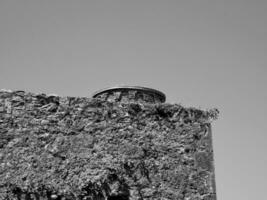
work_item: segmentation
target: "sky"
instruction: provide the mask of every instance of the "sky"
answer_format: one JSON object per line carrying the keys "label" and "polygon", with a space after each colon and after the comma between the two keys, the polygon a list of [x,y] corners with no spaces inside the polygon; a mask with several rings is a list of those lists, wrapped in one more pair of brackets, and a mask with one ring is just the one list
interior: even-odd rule
{"label": "sky", "polygon": [[92,93],[102,88],[119,85],[137,85],[158,89],[166,94],[168,103],[179,103],[187,107],[192,106],[203,109],[216,108],[220,110],[219,119],[212,124],[217,194],[218,200],[249,200],[266,198],[267,174],[267,102],[267,11],[267,0],[222,0],[218,1],[196,0],[105,0],[46,0],[0,0],[0,88],[15,90],[23,90],[36,93],[57,94],[61,96],[74,96],[91,97]]}

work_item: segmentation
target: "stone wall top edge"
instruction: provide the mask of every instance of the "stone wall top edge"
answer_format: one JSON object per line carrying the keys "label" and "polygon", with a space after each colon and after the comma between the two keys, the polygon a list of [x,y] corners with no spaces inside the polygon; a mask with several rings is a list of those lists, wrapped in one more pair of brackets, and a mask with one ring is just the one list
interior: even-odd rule
{"label": "stone wall top edge", "polygon": [[[97,99],[88,97],[63,96],[56,95],[54,94],[36,93],[28,92],[20,90],[13,90],[15,91],[2,89],[1,91],[0,89],[0,101],[4,99],[8,99],[12,97],[19,96],[24,97],[24,98],[28,96],[29,98],[36,97],[48,98],[53,97],[60,99],[58,100],[65,99],[70,99],[70,100],[74,99],[77,101],[71,101],[70,106],[78,104],[81,102],[85,103],[85,104],[93,102],[97,102],[105,104],[105,103],[110,104],[117,105],[121,104],[125,104],[129,103],[116,102],[106,102],[102,100]],[[212,109],[204,110],[193,107],[186,107],[177,103],[167,103],[153,104],[149,104],[144,102],[142,104],[144,107],[142,108],[152,109],[154,108],[164,110],[164,112],[168,112],[168,111],[172,112],[176,112],[175,110],[182,108],[191,112],[198,112],[203,114],[211,121],[216,120],[218,117],[219,113],[218,109],[214,108]],[[141,103],[134,102],[130,102],[129,104],[135,104],[139,104]]]}

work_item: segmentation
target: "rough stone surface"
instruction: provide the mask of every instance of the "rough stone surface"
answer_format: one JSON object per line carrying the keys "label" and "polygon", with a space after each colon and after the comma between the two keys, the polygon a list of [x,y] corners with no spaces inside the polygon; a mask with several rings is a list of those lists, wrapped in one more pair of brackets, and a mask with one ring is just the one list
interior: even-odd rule
{"label": "rough stone surface", "polygon": [[104,101],[100,99],[49,96],[42,94],[34,94],[21,91],[0,91],[0,200],[8,199],[29,200],[75,199],[88,200],[215,200],[214,167],[210,125],[211,121],[217,117],[217,110],[204,111],[193,108],[185,108],[180,105],[162,104],[120,103]]}

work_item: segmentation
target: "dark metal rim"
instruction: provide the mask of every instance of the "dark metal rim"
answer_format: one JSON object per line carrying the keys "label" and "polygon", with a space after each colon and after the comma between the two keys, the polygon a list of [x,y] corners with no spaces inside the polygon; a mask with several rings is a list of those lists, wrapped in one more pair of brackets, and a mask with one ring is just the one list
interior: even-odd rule
{"label": "dark metal rim", "polygon": [[162,100],[162,102],[165,102],[166,98],[165,94],[162,92],[155,89],[145,87],[137,86],[117,86],[113,87],[105,88],[94,93],[92,96],[94,98],[101,94],[109,92],[117,91],[130,90],[134,90],[141,91],[149,93],[157,94]]}

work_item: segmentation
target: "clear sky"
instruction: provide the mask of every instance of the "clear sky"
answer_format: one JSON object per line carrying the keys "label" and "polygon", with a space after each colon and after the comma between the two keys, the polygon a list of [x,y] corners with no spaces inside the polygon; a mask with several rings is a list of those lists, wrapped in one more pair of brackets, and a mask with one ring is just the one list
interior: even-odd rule
{"label": "clear sky", "polygon": [[167,102],[198,107],[204,109],[216,107],[221,111],[219,119],[213,123],[213,141],[215,157],[217,192],[219,200],[243,200],[266,199],[267,173],[267,91],[267,0],[261,0],[200,0],[172,0],[106,0],[46,0],[0,0],[0,88],[24,90],[39,93],[50,93],[66,96],[89,96],[100,88],[123,84],[146,86],[161,90],[167,97]]}

